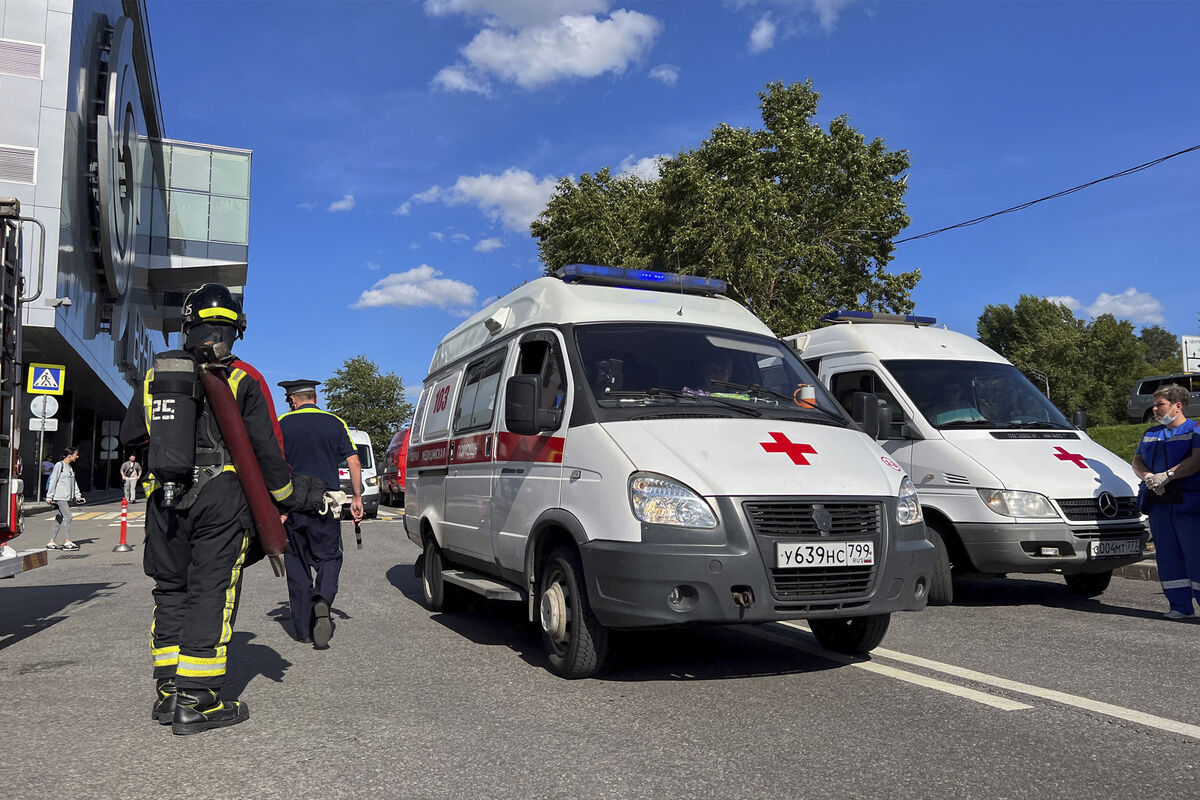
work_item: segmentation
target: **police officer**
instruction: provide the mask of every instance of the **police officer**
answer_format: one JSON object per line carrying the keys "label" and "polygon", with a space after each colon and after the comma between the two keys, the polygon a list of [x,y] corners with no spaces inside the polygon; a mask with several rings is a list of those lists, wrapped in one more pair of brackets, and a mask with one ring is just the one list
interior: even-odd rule
{"label": "police officer", "polygon": [[1195,616],[1193,600],[1200,601],[1200,473],[1200,423],[1187,419],[1185,412],[1189,397],[1188,389],[1172,383],[1153,392],[1155,424],[1145,432],[1132,461],[1133,470],[1144,482],[1139,492],[1139,508],[1148,514],[1161,585],[1170,606],[1164,617],[1173,620],[1193,620]]}
{"label": "police officer", "polygon": [[289,508],[292,485],[282,453],[270,390],[258,371],[231,355],[232,345],[244,334],[246,323],[240,304],[224,285],[207,284],[188,295],[182,308],[184,349],[159,354],[129,406],[121,431],[125,445],[136,448],[149,443],[144,570],[155,581],[151,648],[157,692],[152,715],[160,724],[171,724],[175,734],[190,734],[244,722],[250,714],[245,702],[222,699],[228,648],[240,596],[242,569],[254,552],[251,512],[224,439],[191,362],[222,366],[271,497],[283,509]]}
{"label": "police officer", "polygon": [[302,643],[313,643],[318,650],[328,647],[333,631],[330,609],[336,595],[343,558],[340,522],[340,505],[323,500],[326,491],[339,491],[339,462],[345,459],[350,473],[352,493],[351,514],[357,523],[363,516],[361,469],[360,460],[346,424],[341,418],[316,406],[316,387],[320,383],[313,380],[280,381],[291,410],[279,418],[285,453],[297,486],[305,486],[299,508],[288,515],[285,525],[288,541],[285,561],[294,637]]}

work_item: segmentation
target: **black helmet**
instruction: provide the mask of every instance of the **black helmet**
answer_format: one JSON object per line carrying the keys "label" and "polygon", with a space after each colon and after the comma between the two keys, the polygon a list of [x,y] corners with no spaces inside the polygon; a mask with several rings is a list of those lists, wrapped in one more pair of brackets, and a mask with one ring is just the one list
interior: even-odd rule
{"label": "black helmet", "polygon": [[215,283],[208,283],[187,295],[182,308],[182,328],[185,333],[195,325],[202,323],[223,324],[236,327],[238,331],[238,338],[242,338],[246,327],[246,319],[241,306],[226,286]]}

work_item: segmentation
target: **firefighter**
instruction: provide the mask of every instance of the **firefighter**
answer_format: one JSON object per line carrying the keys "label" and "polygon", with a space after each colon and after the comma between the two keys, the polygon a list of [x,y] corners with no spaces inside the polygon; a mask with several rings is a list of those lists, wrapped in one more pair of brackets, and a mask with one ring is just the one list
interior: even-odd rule
{"label": "firefighter", "polygon": [[170,724],[175,734],[191,734],[244,722],[250,713],[246,703],[221,697],[228,648],[240,596],[242,569],[256,557],[250,509],[221,432],[199,382],[197,365],[207,365],[225,377],[238,406],[249,439],[271,497],[281,510],[290,509],[292,489],[269,389],[256,369],[232,356],[232,345],[245,334],[246,320],[240,305],[225,286],[208,283],[188,295],[182,309],[183,350],[159,353],[130,404],[120,434],[127,447],[149,446],[146,482],[147,506],[144,570],[155,582],[151,645],[157,693],[151,716],[161,724]]}
{"label": "firefighter", "polygon": [[312,380],[281,381],[290,410],[279,419],[287,460],[303,499],[297,499],[298,509],[289,514],[285,523],[288,545],[285,561],[294,638],[303,643],[313,643],[315,649],[327,648],[334,630],[330,609],[337,592],[343,557],[340,522],[341,510],[339,492],[339,461],[346,460],[352,490],[351,515],[357,523],[363,516],[361,463],[347,426],[341,418],[316,406],[316,387],[320,383]]}

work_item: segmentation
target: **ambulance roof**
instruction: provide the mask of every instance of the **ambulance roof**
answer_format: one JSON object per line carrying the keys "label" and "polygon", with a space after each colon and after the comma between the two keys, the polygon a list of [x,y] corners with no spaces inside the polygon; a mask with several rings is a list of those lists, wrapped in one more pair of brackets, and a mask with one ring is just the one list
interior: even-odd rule
{"label": "ambulance roof", "polygon": [[985,362],[1008,363],[1003,357],[972,337],[940,327],[900,323],[888,324],[837,323],[823,328],[784,338],[799,349],[802,358],[815,358],[844,353],[858,352],[873,353],[882,361],[906,359],[978,361]]}
{"label": "ambulance roof", "polygon": [[487,306],[451,331],[437,347],[430,366],[430,374],[516,331],[535,326],[599,322],[653,322],[707,326],[760,334],[774,338],[774,333],[744,307],[728,297],[670,290],[644,289],[567,282],[557,277],[543,277],[522,286]]}

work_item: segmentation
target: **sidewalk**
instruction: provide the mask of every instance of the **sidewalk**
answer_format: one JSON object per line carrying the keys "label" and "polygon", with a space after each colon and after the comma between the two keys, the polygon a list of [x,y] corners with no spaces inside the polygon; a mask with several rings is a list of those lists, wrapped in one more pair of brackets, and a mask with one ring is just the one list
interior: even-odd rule
{"label": "sidewalk", "polygon": [[[116,503],[118,509],[124,493],[121,489],[109,489],[83,493],[85,504],[81,505],[72,502],[71,507],[76,515],[90,506],[111,503]],[[44,498],[39,501],[27,498],[23,502],[22,516],[27,517],[55,511],[55,506],[46,502]],[[144,498],[138,501],[139,504],[144,503]]]}

